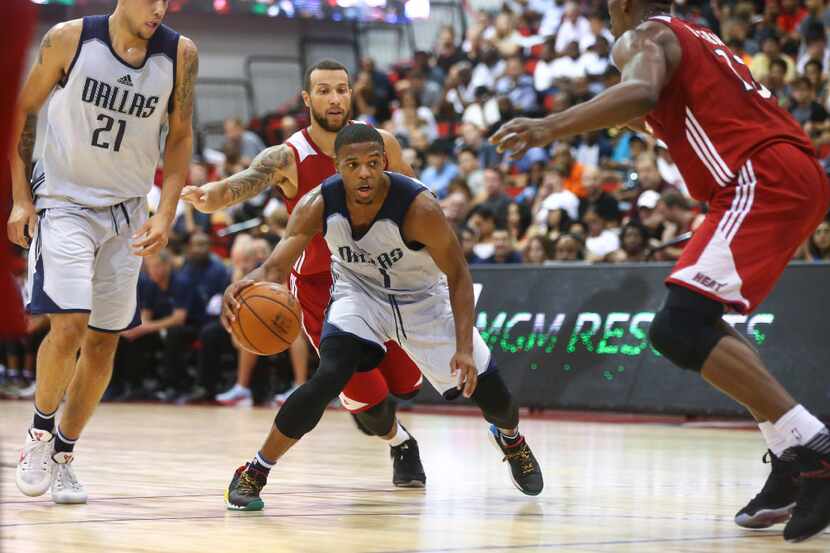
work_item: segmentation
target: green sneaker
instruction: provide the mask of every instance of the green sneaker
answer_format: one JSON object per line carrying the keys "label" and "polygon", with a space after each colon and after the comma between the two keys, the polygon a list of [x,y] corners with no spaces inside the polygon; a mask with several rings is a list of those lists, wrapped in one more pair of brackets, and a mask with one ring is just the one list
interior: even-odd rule
{"label": "green sneaker", "polygon": [[225,503],[229,510],[252,511],[258,511],[263,509],[264,503],[260,497],[260,493],[267,481],[267,476],[260,471],[247,464],[237,469],[224,495]]}

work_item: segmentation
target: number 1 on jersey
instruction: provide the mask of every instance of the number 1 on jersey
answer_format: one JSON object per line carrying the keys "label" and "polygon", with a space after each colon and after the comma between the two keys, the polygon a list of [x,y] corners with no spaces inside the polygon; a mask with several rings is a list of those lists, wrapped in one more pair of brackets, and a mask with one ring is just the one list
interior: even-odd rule
{"label": "number 1 on jersey", "polygon": [[388,288],[387,289],[391,288],[391,279],[388,273],[385,269],[381,268],[377,268],[382,275],[384,280],[384,288]]}
{"label": "number 1 on jersey", "polygon": [[101,134],[112,130],[114,123],[118,122],[118,127],[112,149],[116,152],[120,151],[121,144],[126,130],[126,121],[119,119],[117,120],[105,114],[98,114],[97,120],[100,122],[104,121],[102,126],[94,130],[92,137],[92,145],[101,148],[106,149],[110,149],[110,143],[101,139]]}
{"label": "number 1 on jersey", "polygon": [[730,53],[720,48],[713,50],[717,55],[723,58],[731,70],[742,83],[746,92],[754,90],[764,99],[770,98],[773,94],[764,85],[759,83],[750,75],[750,82],[746,81],[738,72],[733,65],[732,60],[746,67],[746,65],[742,59],[736,55],[732,55],[730,60]]}

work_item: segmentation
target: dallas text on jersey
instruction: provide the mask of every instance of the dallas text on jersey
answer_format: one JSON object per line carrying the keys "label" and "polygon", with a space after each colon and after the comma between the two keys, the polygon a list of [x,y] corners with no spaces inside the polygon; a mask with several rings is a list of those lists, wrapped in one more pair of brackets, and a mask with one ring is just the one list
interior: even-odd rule
{"label": "dallas text on jersey", "polygon": [[82,102],[95,104],[98,108],[103,108],[123,114],[143,118],[148,118],[153,114],[159,101],[159,96],[151,96],[147,97],[139,93],[132,93],[127,89],[88,77],[87,76],[82,93]]}

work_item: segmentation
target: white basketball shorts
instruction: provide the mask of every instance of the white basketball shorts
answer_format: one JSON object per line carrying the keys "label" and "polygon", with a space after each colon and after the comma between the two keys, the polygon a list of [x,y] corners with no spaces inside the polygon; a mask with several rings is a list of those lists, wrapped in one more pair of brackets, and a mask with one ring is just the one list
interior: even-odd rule
{"label": "white basketball shorts", "polygon": [[136,291],[142,258],[133,254],[130,247],[132,235],[140,229],[148,217],[145,198],[135,198],[105,209],[76,206],[53,207],[39,211],[37,227],[29,255],[27,293],[29,300],[27,311],[32,314],[45,314],[85,312],[90,314],[88,325],[91,329],[104,332],[119,332],[141,324]]}

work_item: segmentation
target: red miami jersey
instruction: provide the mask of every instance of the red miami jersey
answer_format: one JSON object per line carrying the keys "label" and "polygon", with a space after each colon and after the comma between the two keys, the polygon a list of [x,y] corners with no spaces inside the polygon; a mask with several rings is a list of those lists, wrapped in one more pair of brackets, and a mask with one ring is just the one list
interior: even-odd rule
{"label": "red miami jersey", "polygon": [[[303,196],[318,186],[325,180],[336,173],[334,159],[322,152],[312,139],[305,127],[291,136],[286,142],[294,153],[296,162],[298,179],[296,196],[285,200],[289,215]],[[321,234],[317,234],[312,240],[294,266],[294,273],[304,276],[330,272],[330,252]]]}
{"label": "red miami jersey", "polygon": [[719,38],[708,29],[668,16],[657,16],[649,19],[670,26],[680,43],[682,58],[670,81],[663,89],[657,104],[645,119],[657,137],[665,142],[682,175],[692,197],[700,201],[709,201],[719,188],[735,186],[740,169],[753,154],[775,143],[789,143],[815,157],[813,146],[798,124],[777,102],[768,89],[753,79],[749,69],[739,57],[733,54]]}

